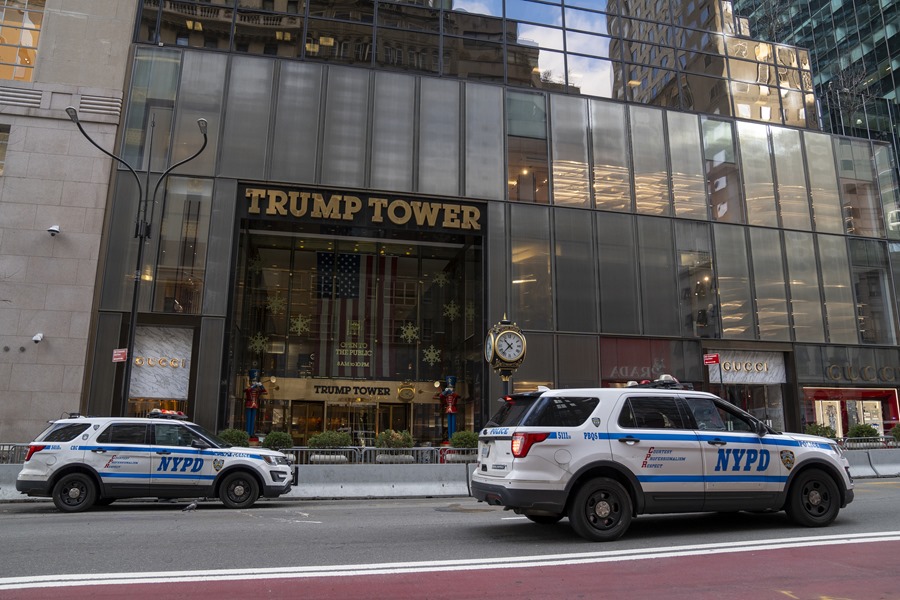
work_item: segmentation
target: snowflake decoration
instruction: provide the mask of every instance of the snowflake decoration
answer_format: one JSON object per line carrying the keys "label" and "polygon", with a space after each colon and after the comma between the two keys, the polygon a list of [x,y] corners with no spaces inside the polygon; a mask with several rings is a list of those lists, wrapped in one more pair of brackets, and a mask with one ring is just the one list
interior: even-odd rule
{"label": "snowflake decoration", "polygon": [[408,322],[401,327],[401,332],[400,336],[404,341],[408,343],[412,343],[418,340],[418,327]]}
{"label": "snowflake decoration", "polygon": [[262,258],[258,255],[248,260],[247,267],[249,271],[259,273],[262,269]]}
{"label": "snowflake decoration", "polygon": [[443,306],[443,315],[449,318],[451,322],[460,316],[460,307],[455,301],[451,301],[451,302]]}
{"label": "snowflake decoration", "polygon": [[433,282],[442,288],[449,283],[448,275],[444,272],[438,272],[433,278]]}
{"label": "snowflake decoration", "polygon": [[434,345],[430,345],[429,347],[423,350],[423,362],[425,362],[432,366],[440,361],[441,350],[434,347]]}
{"label": "snowflake decoration", "polygon": [[286,298],[281,295],[280,290],[273,296],[267,296],[266,303],[267,309],[274,314],[280,314],[284,309],[286,305]]}
{"label": "snowflake decoration", "polygon": [[300,335],[309,332],[310,330],[311,317],[300,314],[290,320],[290,332]]}
{"label": "snowflake decoration", "polygon": [[268,336],[263,335],[260,331],[256,335],[252,336],[249,340],[248,348],[252,351],[257,353],[261,353],[267,348],[268,340]]}
{"label": "snowflake decoration", "polygon": [[468,302],[466,306],[465,312],[466,320],[470,322],[474,321],[475,315],[475,307],[474,302]]}

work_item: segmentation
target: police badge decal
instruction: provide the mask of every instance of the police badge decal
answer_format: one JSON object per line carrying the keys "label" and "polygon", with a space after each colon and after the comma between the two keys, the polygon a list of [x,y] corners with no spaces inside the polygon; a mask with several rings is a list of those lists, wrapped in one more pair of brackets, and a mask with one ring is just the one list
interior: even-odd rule
{"label": "police badge decal", "polygon": [[782,450],[780,453],[780,457],[785,467],[789,470],[793,468],[795,461],[795,457],[793,452],[788,450]]}
{"label": "police badge decal", "polygon": [[224,459],[214,459],[213,461],[213,465],[216,472],[220,471],[224,465]]}

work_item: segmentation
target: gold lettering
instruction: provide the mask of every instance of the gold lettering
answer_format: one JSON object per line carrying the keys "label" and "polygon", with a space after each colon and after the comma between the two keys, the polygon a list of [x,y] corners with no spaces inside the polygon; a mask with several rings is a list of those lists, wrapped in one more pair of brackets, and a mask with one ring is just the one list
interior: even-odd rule
{"label": "gold lettering", "polygon": [[477,231],[481,229],[479,222],[480,218],[480,211],[478,208],[471,206],[461,206],[462,214],[462,229],[471,229]]}
{"label": "gold lettering", "polygon": [[430,226],[434,226],[441,208],[441,204],[435,203],[416,201],[412,201],[411,204],[416,223],[421,226],[426,223]]}
{"label": "gold lettering", "polygon": [[[388,207],[388,216],[391,222],[398,225],[403,225],[407,223],[412,216],[412,213],[409,204],[402,200],[399,199],[392,201]],[[402,216],[398,216],[398,209],[402,209]]]}
{"label": "gold lettering", "polygon": [[134,362],[136,366],[141,366],[144,364],[144,360],[143,357],[135,357]]}
{"label": "gold lettering", "polygon": [[344,209],[342,219],[344,220],[353,221],[354,215],[360,211],[362,207],[362,203],[358,197],[350,196],[344,196]]}
{"label": "gold lettering", "polygon": [[332,195],[327,202],[326,202],[321,194],[313,194],[313,209],[311,216],[315,218],[340,219],[340,207],[342,195]]}
{"label": "gold lettering", "polygon": [[166,358],[162,357],[161,356],[158,360],[158,365],[162,367],[167,366],[168,366],[168,362]]}
{"label": "gold lettering", "polygon": [[873,367],[869,365],[865,365],[861,370],[861,375],[862,379],[867,381],[871,381],[875,380],[875,371]]}
{"label": "gold lettering", "polygon": [[444,215],[443,226],[447,228],[460,228],[461,224],[459,220],[459,205],[452,205],[444,204]]}
{"label": "gold lettering", "polygon": [[265,195],[265,190],[248,188],[245,193],[246,197],[250,198],[250,207],[248,210],[248,214],[260,214],[259,200]]}
{"label": "gold lettering", "polygon": [[[289,193],[290,203],[290,211],[292,216],[297,217],[302,217],[307,213],[309,197],[311,195],[307,192],[299,192],[293,191]],[[297,203],[299,199],[301,201],[299,208]]]}
{"label": "gold lettering", "polygon": [[829,379],[837,381],[841,379],[841,371],[840,366],[832,364],[827,367],[826,375]]}
{"label": "gold lettering", "polygon": [[277,214],[281,216],[286,216],[287,211],[285,206],[288,200],[287,196],[284,192],[277,190],[268,190],[268,200],[269,200],[266,212],[266,215],[273,215]]}
{"label": "gold lettering", "polygon": [[372,220],[373,223],[383,223],[383,216],[382,212],[388,203],[388,199],[370,197],[368,203],[370,208],[373,209]]}
{"label": "gold lettering", "polygon": [[169,360],[169,366],[173,368],[178,368],[180,360],[176,358],[173,358]]}

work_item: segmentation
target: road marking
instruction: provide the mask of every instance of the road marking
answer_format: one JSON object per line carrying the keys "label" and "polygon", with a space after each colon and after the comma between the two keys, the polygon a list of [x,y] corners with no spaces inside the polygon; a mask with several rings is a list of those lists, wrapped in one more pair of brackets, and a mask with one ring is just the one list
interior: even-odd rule
{"label": "road marking", "polygon": [[498,557],[433,561],[263,568],[155,572],[139,573],[71,574],[0,578],[0,590],[127,584],[168,583],[263,579],[307,578],[420,573],[572,565],[717,554],[849,544],[895,541],[900,541],[900,531],[773,539],[760,541],[732,542],[638,549],[516,557]]}

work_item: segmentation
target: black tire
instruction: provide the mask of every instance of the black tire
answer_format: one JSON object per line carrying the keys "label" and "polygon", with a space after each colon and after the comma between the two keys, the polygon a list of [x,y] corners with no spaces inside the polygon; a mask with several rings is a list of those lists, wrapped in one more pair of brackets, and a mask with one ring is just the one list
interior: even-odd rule
{"label": "black tire", "polygon": [[100,497],[95,502],[95,506],[105,507],[110,505],[115,502],[116,498]]}
{"label": "black tire", "polygon": [[837,486],[832,478],[824,471],[817,469],[811,469],[799,475],[790,487],[785,508],[787,514],[797,524],[808,527],[819,527],[826,526],[833,522],[837,516],[840,509],[840,494]]}
{"label": "black tire", "polygon": [[558,523],[563,517],[563,515],[525,515],[529,520],[537,524],[546,525],[552,525]]}
{"label": "black tire", "polygon": [[72,513],[88,510],[95,504],[98,494],[96,484],[90,476],[83,473],[70,473],[60,478],[54,486],[52,496],[54,504],[60,511]]}
{"label": "black tire", "polygon": [[598,478],[589,481],[584,484],[573,499],[569,512],[569,520],[574,530],[582,537],[591,541],[612,541],[621,537],[627,530],[632,519],[632,509],[631,498],[623,486],[614,480],[607,478]]}
{"label": "black tire", "polygon": [[220,486],[219,496],[222,501],[227,507],[237,509],[248,508],[252,506],[258,498],[259,494],[259,486],[255,478],[250,474],[242,471],[238,471],[227,475]]}

